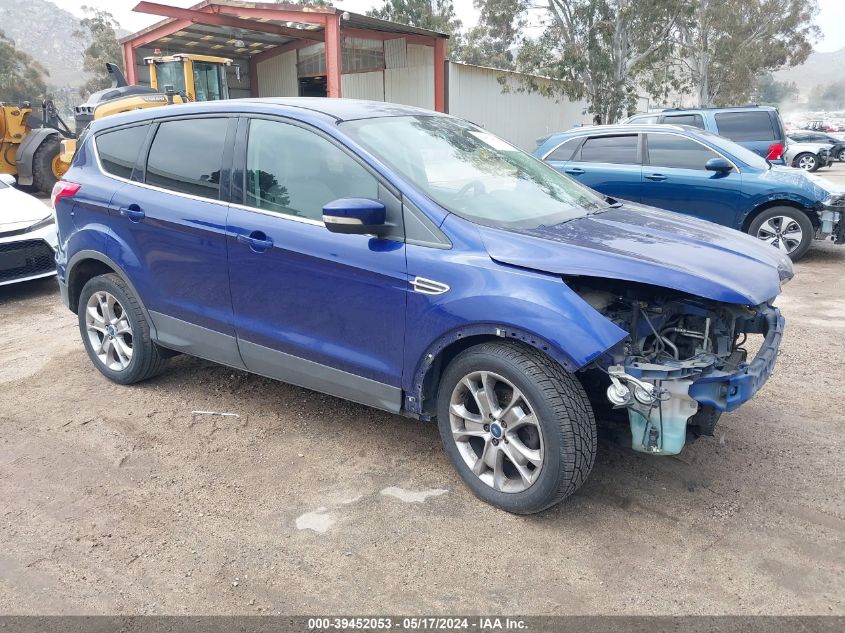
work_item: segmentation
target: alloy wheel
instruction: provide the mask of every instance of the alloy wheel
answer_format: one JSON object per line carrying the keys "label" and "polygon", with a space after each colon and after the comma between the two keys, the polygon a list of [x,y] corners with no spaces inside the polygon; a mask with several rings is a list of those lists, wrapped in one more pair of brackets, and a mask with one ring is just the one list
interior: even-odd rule
{"label": "alloy wheel", "polygon": [[809,171],[815,168],[817,161],[817,159],[812,156],[808,155],[804,155],[799,158],[797,166],[801,169]]}
{"label": "alloy wheel", "polygon": [[116,371],[125,370],[131,362],[133,351],[133,339],[132,326],[123,307],[113,294],[103,291],[98,291],[91,295],[86,306],[86,329],[89,341],[96,356],[107,368]]}
{"label": "alloy wheel", "polygon": [[453,438],[461,456],[468,467],[482,482],[498,491],[509,493],[523,492],[536,482],[542,469],[544,452],[542,431],[534,409],[519,389],[507,379],[492,372],[476,371],[465,376],[455,387],[451,396],[449,410],[450,424]]}
{"label": "alloy wheel", "polygon": [[778,248],[786,254],[790,254],[796,250],[800,245],[803,239],[803,231],[798,223],[795,219],[785,216],[775,216],[765,221],[759,228],[757,232],[757,237],[769,244]]}

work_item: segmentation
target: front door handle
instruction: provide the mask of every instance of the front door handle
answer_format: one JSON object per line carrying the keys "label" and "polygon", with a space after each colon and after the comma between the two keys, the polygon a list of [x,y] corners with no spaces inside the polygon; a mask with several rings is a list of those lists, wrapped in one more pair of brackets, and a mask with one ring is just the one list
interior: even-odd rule
{"label": "front door handle", "polygon": [[656,173],[654,174],[646,175],[645,178],[654,181],[663,181],[667,180],[668,177],[662,174]]}
{"label": "front door handle", "polygon": [[139,222],[145,218],[145,214],[143,210],[136,204],[132,204],[127,207],[120,207],[119,210],[120,215],[128,218],[132,222],[136,223]]}
{"label": "front door handle", "polygon": [[237,234],[237,241],[242,244],[249,246],[252,251],[259,253],[263,252],[269,249],[273,246],[273,240],[261,231],[252,231],[249,235],[241,234]]}
{"label": "front door handle", "polygon": [[563,171],[568,174],[575,175],[581,175],[585,173],[585,170],[580,168],[574,167],[576,168],[567,168]]}

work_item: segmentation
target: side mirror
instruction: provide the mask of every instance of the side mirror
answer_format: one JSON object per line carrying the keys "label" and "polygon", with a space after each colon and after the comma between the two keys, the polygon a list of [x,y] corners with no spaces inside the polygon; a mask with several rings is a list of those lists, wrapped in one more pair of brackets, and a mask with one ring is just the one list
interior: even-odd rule
{"label": "side mirror", "polygon": [[705,164],[705,170],[724,173],[729,172],[733,170],[733,166],[727,159],[720,157],[716,157],[708,160]]}
{"label": "side mirror", "polygon": [[378,235],[385,232],[387,228],[386,221],[386,211],[385,206],[381,201],[363,198],[341,198],[325,205],[322,210],[323,220],[328,230],[334,233],[349,234],[373,234]]}
{"label": "side mirror", "polygon": [[0,175],[0,182],[1,182],[9,186],[14,186],[16,183],[16,179],[13,175],[4,173]]}

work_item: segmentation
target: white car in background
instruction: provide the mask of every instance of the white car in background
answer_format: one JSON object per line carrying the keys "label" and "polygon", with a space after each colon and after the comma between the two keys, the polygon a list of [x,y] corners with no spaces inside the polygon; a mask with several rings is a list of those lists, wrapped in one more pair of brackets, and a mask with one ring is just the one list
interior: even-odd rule
{"label": "white car in background", "polygon": [[822,143],[808,142],[797,142],[788,140],[787,145],[782,157],[784,161],[785,165],[802,169],[810,172],[814,172],[823,167],[830,165],[834,161],[830,156],[830,149],[831,145]]}
{"label": "white car in background", "polygon": [[15,178],[7,174],[0,174],[0,285],[4,285],[29,280],[56,275],[55,254],[58,242],[56,227],[52,209],[36,198],[14,188]]}

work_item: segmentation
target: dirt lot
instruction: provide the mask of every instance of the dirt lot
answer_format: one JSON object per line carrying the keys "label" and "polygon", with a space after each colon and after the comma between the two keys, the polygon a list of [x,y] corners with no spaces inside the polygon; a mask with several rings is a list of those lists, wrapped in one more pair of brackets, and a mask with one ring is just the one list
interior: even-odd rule
{"label": "dirt lot", "polygon": [[[551,511],[529,518],[507,515],[477,501],[463,486],[442,453],[436,428],[187,357],[175,358],[162,376],[134,388],[112,385],[94,370],[83,350],[74,317],[60,303],[53,280],[0,288],[0,613],[397,613],[472,612],[612,614],[845,614],[845,406],[845,248],[827,244],[812,250],[779,301],[788,321],[778,372],[751,403],[722,419],[716,437],[699,440],[676,458],[649,457],[629,450],[627,434],[602,424],[599,457],[589,481],[575,497]],[[194,411],[228,412],[240,417],[198,414]]]}

